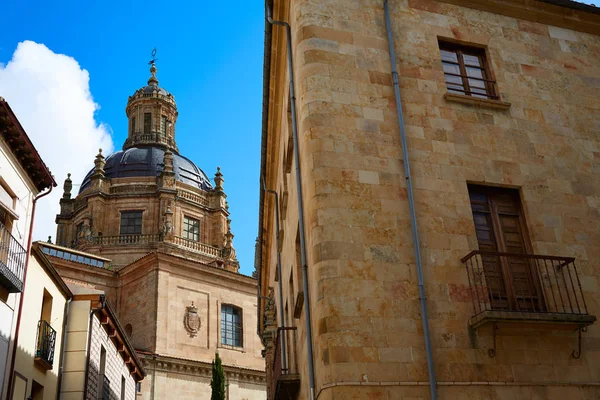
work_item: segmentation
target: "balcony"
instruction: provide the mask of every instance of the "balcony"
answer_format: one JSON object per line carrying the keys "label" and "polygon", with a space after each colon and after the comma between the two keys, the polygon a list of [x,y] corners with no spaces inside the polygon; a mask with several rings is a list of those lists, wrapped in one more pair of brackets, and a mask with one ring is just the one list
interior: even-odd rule
{"label": "balcony", "polygon": [[469,322],[473,329],[489,323],[514,323],[581,329],[595,322],[596,317],[588,314],[588,312],[574,258],[537,255],[479,251],[473,251],[461,260],[466,266],[474,312]]}
{"label": "balcony", "polygon": [[27,252],[11,234],[3,224],[0,224],[0,284],[4,286],[9,293],[15,293],[22,292],[24,275],[27,256]]}
{"label": "balcony", "polygon": [[285,328],[278,328],[272,369],[271,392],[273,400],[296,400],[300,389],[300,377],[297,366],[296,340],[297,332],[297,328],[293,327],[287,327]]}
{"label": "balcony", "polygon": [[74,247],[86,250],[84,244],[93,246],[95,245],[110,246],[143,245],[161,242],[170,243],[197,253],[217,258],[223,258],[223,249],[218,248],[178,236],[174,236],[168,239],[162,234],[157,233],[155,234],[132,234],[108,236],[93,236],[86,242],[80,241]]}
{"label": "balcony", "polygon": [[52,369],[53,364],[56,336],[56,331],[52,328],[48,322],[44,320],[40,320],[38,323],[38,327],[36,345],[35,362],[45,370]]}
{"label": "balcony", "polygon": [[192,240],[177,236],[173,236],[172,243],[192,250],[196,252],[218,258],[222,257],[222,249],[211,246]]}
{"label": "balcony", "polygon": [[126,245],[130,244],[134,245],[151,243],[156,242],[160,240],[160,234],[123,234],[125,235],[105,236],[98,236],[92,237],[90,241],[92,244],[105,245]]}

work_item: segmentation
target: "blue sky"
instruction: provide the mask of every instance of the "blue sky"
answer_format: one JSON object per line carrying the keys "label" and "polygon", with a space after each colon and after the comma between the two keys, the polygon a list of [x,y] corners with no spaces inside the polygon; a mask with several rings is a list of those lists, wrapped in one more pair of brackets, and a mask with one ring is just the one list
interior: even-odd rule
{"label": "blue sky", "polygon": [[[224,3],[199,1],[178,2],[136,1],[113,2],[60,0],[55,2],[37,1],[25,6],[22,1],[4,0],[2,18],[3,32],[0,38],[0,63],[8,64],[19,42],[30,40],[44,45],[53,52],[73,57],[89,74],[89,91],[100,108],[95,115],[96,121],[111,126],[115,148],[119,150],[126,136],[127,120],[124,112],[128,96],[145,84],[149,76],[147,61],[154,46],[158,49],[158,76],[160,84],[174,94],[178,105],[177,142],[182,154],[192,159],[212,179],[218,165],[225,177],[225,187],[230,207],[234,240],[243,273],[250,274],[253,269],[254,245],[257,232],[261,121],[264,8],[261,1],[243,1]],[[33,140],[53,172],[61,168],[49,162],[45,152],[46,144]],[[56,177],[61,191],[64,174]],[[93,153],[89,158],[87,170],[93,166]]]}

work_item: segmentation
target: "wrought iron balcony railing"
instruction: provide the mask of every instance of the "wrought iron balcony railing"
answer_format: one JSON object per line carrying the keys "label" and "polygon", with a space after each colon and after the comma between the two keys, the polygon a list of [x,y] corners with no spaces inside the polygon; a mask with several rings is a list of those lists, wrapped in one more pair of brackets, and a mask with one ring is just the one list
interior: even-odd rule
{"label": "wrought iron balcony railing", "polygon": [[35,359],[43,362],[50,368],[52,368],[54,357],[56,335],[56,331],[52,328],[48,322],[44,320],[40,320],[38,323],[38,327],[36,343],[36,352]]}
{"label": "wrought iron balcony railing", "polygon": [[9,293],[17,293],[23,291],[23,282],[27,256],[27,252],[13,236],[4,225],[0,223],[0,283],[6,288]]}
{"label": "wrought iron balcony railing", "polygon": [[275,346],[274,358],[272,368],[271,394],[273,399],[284,400],[296,400],[299,392],[300,384],[300,377],[297,365],[297,354],[296,350],[297,334],[297,327],[286,327],[284,328],[278,328]]}
{"label": "wrought iron balcony railing", "polygon": [[474,315],[471,319],[471,325],[476,326],[485,323],[483,316],[492,312],[504,319],[549,321],[584,324],[593,322],[595,317],[589,316],[574,258],[484,251],[473,251],[461,260],[465,265],[469,282]]}

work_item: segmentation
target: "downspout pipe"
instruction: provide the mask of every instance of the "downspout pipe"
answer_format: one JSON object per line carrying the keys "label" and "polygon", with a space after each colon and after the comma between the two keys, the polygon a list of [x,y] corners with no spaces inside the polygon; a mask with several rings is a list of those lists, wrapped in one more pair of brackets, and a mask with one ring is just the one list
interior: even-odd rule
{"label": "downspout pipe", "polygon": [[16,351],[18,347],[19,332],[20,328],[26,285],[31,249],[35,214],[37,201],[42,198],[50,194],[54,188],[51,185],[48,191],[38,195],[33,200],[32,207],[32,211],[29,230],[27,248],[24,276],[23,279],[23,290],[20,296],[16,325],[14,342],[9,371],[10,372],[7,390],[7,396],[12,396],[13,384],[13,378],[16,355]]}
{"label": "downspout pipe", "polygon": [[414,244],[419,293],[426,354],[428,369],[431,400],[437,400],[437,390],[435,373],[433,360],[426,298],[424,286],[423,271],[418,233],[411,175],[404,121],[403,117],[402,106],[396,60],[395,49],[393,38],[393,32],[390,17],[388,0],[384,0],[384,5],[385,21],[387,32],[395,98],[396,102],[396,107],[399,123],[405,175],[411,220],[412,234]]}
{"label": "downspout pipe", "polygon": [[[283,297],[282,290],[283,292],[282,281],[283,279],[281,265],[280,239],[279,234],[280,230],[279,201],[278,193],[273,190],[267,189],[263,177],[262,182],[263,190],[267,193],[273,194],[275,197],[275,212],[276,234],[277,258],[277,272],[279,279],[278,278],[279,300],[279,305],[278,309],[280,322],[279,323],[279,328],[285,328],[283,305]],[[285,345],[285,331],[282,331],[281,337],[282,355],[282,368],[287,371],[287,349]]]}
{"label": "downspout pipe", "polygon": [[301,173],[299,155],[299,144],[298,135],[294,76],[291,27],[287,22],[274,20],[272,18],[272,12],[266,1],[265,3],[267,10],[267,19],[270,24],[277,25],[285,27],[287,42],[287,52],[289,79],[292,131],[294,147],[294,154],[296,174],[296,181],[298,204],[300,245],[304,296],[304,302],[306,329],[306,336],[309,382],[310,387],[309,394],[309,400],[315,400],[315,381],[313,351],[313,340],[311,314],[309,298],[308,275],[305,236],[303,194],[302,188]]}

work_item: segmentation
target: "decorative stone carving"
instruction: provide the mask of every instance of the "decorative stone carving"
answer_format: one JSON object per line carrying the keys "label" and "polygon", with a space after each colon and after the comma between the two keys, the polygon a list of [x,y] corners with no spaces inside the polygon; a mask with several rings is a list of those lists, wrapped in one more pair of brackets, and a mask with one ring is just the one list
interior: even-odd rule
{"label": "decorative stone carving", "polygon": [[215,184],[215,190],[218,191],[223,191],[223,187],[222,185],[224,181],[222,173],[220,171],[220,167],[217,167],[217,171],[215,174],[214,180]]}
{"label": "decorative stone carving", "polygon": [[163,160],[163,164],[164,166],[162,171],[159,176],[158,183],[160,187],[164,187],[173,188],[175,187],[175,174],[173,171],[173,154],[169,149],[164,153]]}
{"label": "decorative stone carving", "polygon": [[72,180],[70,179],[71,175],[69,172],[67,175],[67,177],[64,182],[63,189],[63,199],[70,199],[71,197],[71,191],[73,186],[72,184]]}
{"label": "decorative stone carving", "polygon": [[186,312],[184,316],[184,327],[188,333],[191,338],[195,337],[200,329],[201,325],[201,320],[199,316],[197,311],[199,310],[195,307],[192,301],[191,305],[186,307]]}
{"label": "decorative stone carving", "polygon": [[95,166],[95,171],[94,175],[104,177],[104,167],[106,163],[105,158],[102,154],[102,149],[100,148],[94,162]]}
{"label": "decorative stone carving", "polygon": [[224,247],[222,253],[223,258],[230,260],[235,260],[236,258],[236,253],[234,248],[233,247],[232,241],[234,236],[231,230],[230,223],[231,225],[231,220],[227,218],[227,232],[225,235],[225,240]]}
{"label": "decorative stone carving", "polygon": [[161,228],[161,233],[163,237],[164,238],[168,240],[173,238],[174,234],[173,219],[173,212],[171,209],[170,205],[167,205],[167,208],[163,216],[163,224]]}
{"label": "decorative stone carving", "polygon": [[84,217],[82,224],[82,228],[78,235],[77,240],[77,244],[79,245],[87,243],[90,243],[92,240],[92,232],[91,227],[92,221],[91,217],[88,215]]}

